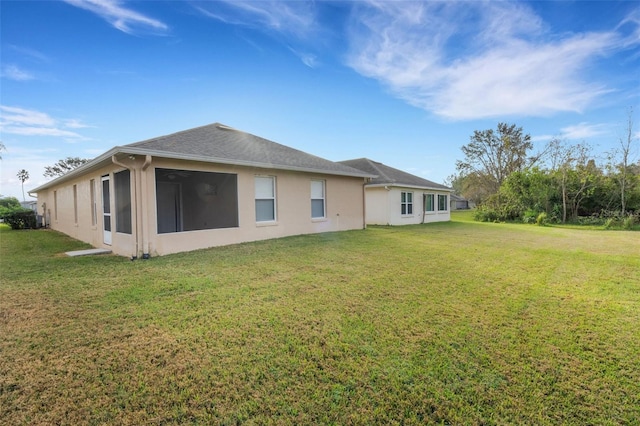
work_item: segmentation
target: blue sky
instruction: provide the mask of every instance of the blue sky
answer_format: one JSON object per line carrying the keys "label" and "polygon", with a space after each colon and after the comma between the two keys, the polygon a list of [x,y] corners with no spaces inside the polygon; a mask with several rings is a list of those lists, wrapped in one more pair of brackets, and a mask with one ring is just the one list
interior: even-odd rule
{"label": "blue sky", "polygon": [[44,184],[44,167],[68,156],[92,158],[113,147],[215,122],[219,122],[334,161],[366,157],[440,183],[455,170],[455,163],[473,131],[495,128],[498,122],[516,123],[541,147],[554,136],[570,143],[589,142],[598,156],[615,147],[626,127],[628,107],[640,111],[640,1],[564,1],[516,2],[494,1],[289,1],[117,1],[113,0],[5,1],[0,2],[1,39],[0,133],[6,150],[1,153],[0,194],[23,198],[16,172],[25,168],[30,174],[25,190]]}

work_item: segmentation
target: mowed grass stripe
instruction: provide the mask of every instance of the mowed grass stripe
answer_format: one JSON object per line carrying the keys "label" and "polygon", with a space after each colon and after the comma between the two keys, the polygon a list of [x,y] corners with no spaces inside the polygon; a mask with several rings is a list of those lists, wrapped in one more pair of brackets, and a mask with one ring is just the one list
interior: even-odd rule
{"label": "mowed grass stripe", "polygon": [[86,246],[52,231],[1,231],[0,342],[0,417],[12,424],[419,424],[634,424],[640,417],[640,239],[635,232],[606,232],[520,225],[472,223],[454,213],[454,222],[404,227],[370,227],[366,230],[305,236],[230,246],[133,262],[114,256],[67,258],[58,254]]}

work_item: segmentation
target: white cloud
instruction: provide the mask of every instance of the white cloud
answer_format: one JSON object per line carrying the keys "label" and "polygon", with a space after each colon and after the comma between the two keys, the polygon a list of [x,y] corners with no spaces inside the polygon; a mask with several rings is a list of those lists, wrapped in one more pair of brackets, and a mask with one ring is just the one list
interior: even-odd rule
{"label": "white cloud", "polygon": [[0,117],[0,123],[5,124],[24,126],[24,125],[35,126],[53,126],[56,121],[47,114],[38,111],[25,109],[23,108],[0,105],[0,110],[3,114]]}
{"label": "white cloud", "polygon": [[518,115],[546,116],[559,111],[582,111],[608,89],[602,84],[588,82],[581,77],[585,67],[599,56],[637,42],[613,32],[589,33],[559,36],[550,35],[540,18],[524,4],[507,2],[397,2],[372,1],[357,3],[349,36],[351,46],[348,62],[357,72],[382,82],[397,96],[416,106],[443,117],[456,120]]}
{"label": "white cloud", "polygon": [[26,47],[10,44],[7,47],[16,52],[22,56],[36,62],[45,63],[50,61],[48,57],[44,54],[37,50]]}
{"label": "white cloud", "polygon": [[303,63],[305,65],[310,68],[314,68],[318,66],[318,61],[317,56],[311,53],[303,52],[295,49],[289,46],[289,50],[295,54]]}
{"label": "white cloud", "polygon": [[65,127],[70,128],[77,129],[86,128],[93,127],[91,126],[86,124],[77,119],[64,119],[63,122]]}
{"label": "white cloud", "polygon": [[7,64],[2,67],[1,75],[5,78],[12,80],[19,81],[28,81],[36,78],[30,73],[21,69],[17,66],[12,64]]}
{"label": "white cloud", "polygon": [[602,135],[607,133],[608,129],[606,124],[591,124],[583,122],[576,125],[568,126],[561,129],[560,139],[577,140],[579,139],[582,140]]}
{"label": "white cloud", "polygon": [[[316,54],[310,53],[308,47],[291,47],[292,43],[300,44],[301,41],[315,43],[322,39],[321,29],[317,21],[317,12],[315,2],[301,1],[285,2],[273,0],[256,1],[236,0],[220,0],[215,2],[207,1],[192,1],[191,4],[201,13],[206,16],[231,25],[236,25],[267,33],[272,36],[289,38],[286,42],[290,51],[307,67],[315,68],[319,62]],[[245,37],[246,41],[258,49],[262,50],[258,45]]]}
{"label": "white cloud", "polygon": [[133,10],[126,8],[122,6],[123,1],[115,0],[63,0],[69,4],[87,10],[96,14],[104,19],[117,29],[128,34],[133,34],[139,31],[150,31],[160,33],[168,31],[168,26],[160,21],[146,16]]}
{"label": "white cloud", "polygon": [[87,138],[73,131],[67,129],[71,128],[74,129],[88,127],[76,119],[67,119],[63,120],[55,119],[47,114],[42,112],[13,106],[0,105],[0,130],[2,133],[27,136],[42,136],[61,137],[68,141],[73,142],[83,140],[87,140]]}
{"label": "white cloud", "polygon": [[260,30],[268,29],[302,38],[316,27],[315,18],[316,13],[313,2],[302,1],[286,2],[271,0],[257,1],[235,0],[221,0],[216,2],[206,1],[191,2],[195,8],[207,16],[230,24],[241,25]]}

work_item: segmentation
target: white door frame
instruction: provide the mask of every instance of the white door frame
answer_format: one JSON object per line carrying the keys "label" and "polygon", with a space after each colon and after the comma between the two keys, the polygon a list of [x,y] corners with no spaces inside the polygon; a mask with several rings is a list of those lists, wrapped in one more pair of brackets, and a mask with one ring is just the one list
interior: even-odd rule
{"label": "white door frame", "polygon": [[104,244],[108,245],[112,244],[112,225],[111,201],[110,175],[101,176],[102,211],[103,219],[103,240]]}

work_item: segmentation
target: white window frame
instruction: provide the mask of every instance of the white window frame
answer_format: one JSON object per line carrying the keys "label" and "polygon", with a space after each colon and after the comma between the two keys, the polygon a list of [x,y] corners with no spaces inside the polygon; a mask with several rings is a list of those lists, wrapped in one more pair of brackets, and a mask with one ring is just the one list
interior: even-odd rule
{"label": "white window frame", "polygon": [[414,192],[410,191],[401,191],[401,198],[400,202],[401,208],[401,216],[413,216],[414,208],[413,210],[414,204]]}
{"label": "white window frame", "polygon": [[[312,179],[310,185],[310,193],[311,197],[310,201],[311,207],[311,218],[314,220],[321,220],[326,219],[327,215],[326,196],[326,181],[318,179]],[[313,206],[315,201],[320,201],[318,200],[322,201],[323,215],[321,216],[314,216],[314,210]],[[320,185],[321,194],[318,193],[318,189],[317,185]],[[317,186],[314,189],[314,183]]]}
{"label": "white window frame", "polygon": [[[276,176],[256,175],[254,178],[255,198],[256,216],[256,223],[264,224],[265,223],[275,223],[277,220],[277,205],[276,182]],[[260,220],[258,217],[258,201],[266,201],[264,200],[273,201],[273,218],[271,219]],[[259,192],[259,182],[265,182],[269,180],[271,184],[271,195]]]}
{"label": "white window frame", "polygon": [[[438,202],[437,206],[438,212],[444,212],[448,211],[448,198],[447,194],[438,194]],[[440,209],[440,201],[441,197],[444,197],[444,209]]]}
{"label": "white window frame", "polygon": [[[434,214],[436,211],[436,204],[437,200],[434,193],[426,193],[425,196],[425,202],[424,209],[425,213],[430,214]],[[428,204],[427,200],[430,198],[431,200],[431,210],[427,209]]]}

